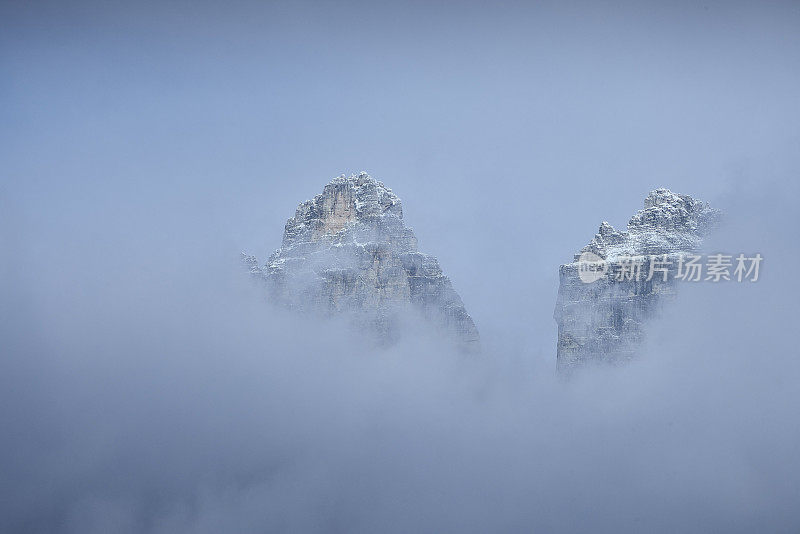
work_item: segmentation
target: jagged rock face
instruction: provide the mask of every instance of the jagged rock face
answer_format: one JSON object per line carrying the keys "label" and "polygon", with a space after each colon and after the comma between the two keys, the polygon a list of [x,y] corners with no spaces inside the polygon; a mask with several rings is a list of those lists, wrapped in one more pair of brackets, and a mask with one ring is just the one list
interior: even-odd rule
{"label": "jagged rock face", "polygon": [[473,321],[434,257],[419,252],[413,230],[404,225],[401,201],[391,190],[365,173],[347,177],[341,176],[333,180],[314,199],[301,203],[286,224],[281,248],[274,252],[262,268],[252,256],[245,257],[252,273],[265,279],[271,300],[297,310],[327,314],[346,313],[356,318],[360,325],[367,325],[382,343],[392,343],[399,335],[398,326],[401,313],[419,313],[466,350],[477,351],[478,333]]}
{"label": "jagged rock face", "polygon": [[[699,252],[703,239],[719,220],[720,212],[704,202],[662,188],[650,192],[644,202],[644,209],[638,211],[630,220],[625,231],[618,231],[606,222],[601,223],[597,234],[574,258],[573,262],[559,266],[560,283],[554,316],[558,325],[557,363],[559,370],[568,372],[581,364],[601,362],[619,364],[632,359],[644,341],[644,325],[658,314],[664,301],[676,296],[679,283],[675,277],[680,255]],[[587,258],[587,252],[603,260],[605,273],[595,281],[586,284],[579,275],[580,258]],[[618,279],[621,262],[641,261],[639,281],[633,277]],[[662,269],[651,280],[646,279],[653,261]]]}

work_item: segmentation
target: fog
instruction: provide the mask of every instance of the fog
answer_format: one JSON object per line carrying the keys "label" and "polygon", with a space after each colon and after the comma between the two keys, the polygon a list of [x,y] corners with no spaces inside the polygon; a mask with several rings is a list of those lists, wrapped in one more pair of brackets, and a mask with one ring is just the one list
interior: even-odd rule
{"label": "fog", "polygon": [[[800,526],[800,427],[797,416],[800,370],[796,338],[800,113],[800,12],[794,4],[575,5],[401,5],[296,3],[205,5],[5,4],[1,7],[0,261],[0,530],[11,532],[709,532],[796,532]],[[342,318],[323,321],[272,308],[237,260],[242,249],[264,258],[279,244],[285,220],[336,175],[365,169],[403,198],[406,223],[415,228],[421,250],[437,256],[483,335],[480,356],[459,355],[412,319],[400,344],[378,350]],[[651,189],[662,186],[707,200],[727,214],[707,249],[764,256],[759,282],[687,283],[651,328],[638,360],[620,368],[588,368],[567,381],[555,374],[557,271],[592,237],[602,219],[622,227]]]}

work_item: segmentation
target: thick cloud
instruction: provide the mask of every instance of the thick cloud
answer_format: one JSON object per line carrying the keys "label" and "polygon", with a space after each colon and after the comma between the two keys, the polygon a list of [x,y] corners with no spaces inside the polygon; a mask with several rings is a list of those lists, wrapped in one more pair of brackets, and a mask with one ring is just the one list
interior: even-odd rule
{"label": "thick cloud", "polygon": [[685,285],[680,300],[666,308],[664,320],[654,325],[647,354],[627,368],[588,370],[567,383],[556,378],[551,367],[520,364],[515,342],[489,344],[481,358],[463,359],[424,335],[388,350],[375,349],[341,323],[312,321],[270,308],[235,262],[211,253],[200,266],[191,249],[180,251],[186,268],[166,257],[146,275],[135,267],[111,274],[80,259],[71,268],[43,270],[39,261],[20,257],[4,283],[2,398],[3,530],[80,532],[353,531],[639,531],[791,531],[797,528],[800,429],[796,426],[798,360],[794,336],[797,253],[784,240],[798,223],[796,211],[749,196],[729,201],[729,225],[712,245],[734,252],[760,252],[766,257],[759,282]]}

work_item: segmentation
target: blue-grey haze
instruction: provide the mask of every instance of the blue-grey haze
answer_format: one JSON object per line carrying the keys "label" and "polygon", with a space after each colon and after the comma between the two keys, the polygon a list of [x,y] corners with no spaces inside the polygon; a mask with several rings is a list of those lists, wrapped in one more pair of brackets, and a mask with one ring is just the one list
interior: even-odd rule
{"label": "blue-grey haze", "polygon": [[[800,380],[796,332],[800,158],[800,4],[793,2],[263,2],[2,2],[0,17],[0,530],[11,532],[709,532],[795,532],[800,526],[800,430],[796,413]],[[366,170],[396,191],[423,250],[437,256],[482,332],[484,356],[466,363],[427,337],[374,353],[334,322],[318,324],[266,307],[235,261],[242,249],[264,258],[279,245],[283,225],[299,201],[314,196],[332,176]],[[622,370],[594,370],[565,383],[554,377],[556,269],[589,240],[603,219],[622,227],[649,190],[662,186],[701,198],[726,211],[728,223],[709,246],[732,254],[761,252],[765,259],[759,283],[690,286],[654,330],[642,360]]]}

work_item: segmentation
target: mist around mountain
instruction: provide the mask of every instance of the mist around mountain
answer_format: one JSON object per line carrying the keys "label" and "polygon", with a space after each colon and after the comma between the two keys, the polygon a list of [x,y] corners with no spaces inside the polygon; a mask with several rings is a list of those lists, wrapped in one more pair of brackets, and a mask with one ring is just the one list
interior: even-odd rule
{"label": "mist around mountain", "polygon": [[[408,323],[402,343],[375,349],[332,318],[324,322],[268,306],[220,240],[197,237],[200,246],[130,250],[118,243],[88,264],[78,251],[63,255],[62,268],[43,276],[36,256],[20,254],[4,271],[2,339],[6,348],[0,380],[3,473],[2,530],[9,532],[188,532],[239,531],[368,532],[530,530],[619,532],[792,531],[797,524],[798,434],[795,411],[799,365],[791,334],[794,322],[797,248],[785,246],[799,215],[786,202],[753,192],[722,203],[731,220],[710,243],[721,250],[759,250],[770,260],[757,284],[700,284],[688,286],[647,335],[651,341],[639,359],[622,368],[596,368],[564,382],[554,371],[555,329],[543,345],[552,347],[547,359],[517,349],[530,333],[517,330],[510,339],[488,338],[480,358],[466,358],[421,324]],[[550,308],[553,300],[542,298],[541,307]]]}

